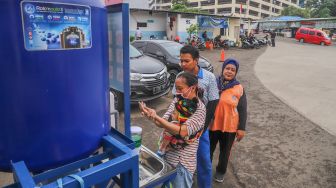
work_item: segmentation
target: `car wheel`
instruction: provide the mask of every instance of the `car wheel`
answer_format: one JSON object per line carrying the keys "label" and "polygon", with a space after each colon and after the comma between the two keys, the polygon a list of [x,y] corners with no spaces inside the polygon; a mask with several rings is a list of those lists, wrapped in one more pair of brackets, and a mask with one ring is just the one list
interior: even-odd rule
{"label": "car wheel", "polygon": [[169,71],[170,77],[170,87],[173,87],[175,82],[176,76],[177,76],[179,72],[176,70],[171,70]]}
{"label": "car wheel", "polygon": [[114,101],[115,109],[118,111],[122,111],[123,109],[123,93],[120,92],[116,90],[112,89],[109,90],[113,93],[114,97]]}
{"label": "car wheel", "polygon": [[323,46],[325,45],[325,42],[321,42],[320,45]]}
{"label": "car wheel", "polygon": [[304,43],[304,39],[303,38],[299,40],[301,41],[299,42]]}

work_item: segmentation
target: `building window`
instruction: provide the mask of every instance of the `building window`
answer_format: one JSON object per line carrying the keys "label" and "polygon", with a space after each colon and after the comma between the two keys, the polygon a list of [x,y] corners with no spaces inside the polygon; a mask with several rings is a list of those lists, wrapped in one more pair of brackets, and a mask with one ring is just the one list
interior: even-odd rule
{"label": "building window", "polygon": [[264,10],[269,11],[270,9],[270,7],[265,5],[261,5],[261,9]]}
{"label": "building window", "polygon": [[261,13],[261,17],[264,18],[269,17],[269,14]]}
{"label": "building window", "polygon": [[282,3],[282,7],[285,8],[289,6],[288,4]]}
{"label": "building window", "polygon": [[269,0],[262,0],[265,2],[271,3],[271,1]]}
{"label": "building window", "polygon": [[147,23],[145,22],[137,22],[137,27],[147,27]]}
{"label": "building window", "polygon": [[226,35],[227,29],[228,28],[220,28],[220,35]]}
{"label": "building window", "polygon": [[251,10],[249,10],[249,15],[258,16],[258,12]]}
{"label": "building window", "polygon": [[201,1],[201,6],[204,6],[215,5],[215,0],[210,0],[206,1]]}
{"label": "building window", "polygon": [[218,14],[230,14],[231,12],[231,8],[218,8],[217,11]]}
{"label": "building window", "polygon": [[257,8],[259,8],[259,5],[261,4],[251,1],[250,2],[250,6]]}
{"label": "building window", "polygon": [[218,0],[218,3],[219,5],[224,4],[232,4],[232,0]]}
{"label": "building window", "polygon": [[[240,13],[240,8],[235,8],[235,13]],[[243,8],[242,10],[242,14],[245,14],[246,11],[247,10]]]}
{"label": "building window", "polygon": [[203,9],[203,11],[208,12],[210,14],[214,14],[215,13],[215,9]]}
{"label": "building window", "polygon": [[190,2],[189,1],[188,6],[193,7],[198,7],[198,2]]}
{"label": "building window", "polygon": [[236,4],[241,4],[246,5],[246,0],[236,0]]}

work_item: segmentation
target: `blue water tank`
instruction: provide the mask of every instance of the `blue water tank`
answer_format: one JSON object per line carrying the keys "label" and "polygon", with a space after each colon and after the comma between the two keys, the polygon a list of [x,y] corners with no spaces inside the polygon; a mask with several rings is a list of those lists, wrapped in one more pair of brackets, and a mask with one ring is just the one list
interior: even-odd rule
{"label": "blue water tank", "polygon": [[108,73],[107,26],[106,10],[102,1],[96,0],[59,0],[55,2],[50,0],[39,1],[33,0],[0,0],[0,21],[1,25],[0,34],[0,171],[10,171],[10,161],[15,162],[23,160],[31,171],[40,171],[48,169],[86,157],[98,148],[102,136],[109,131]]}

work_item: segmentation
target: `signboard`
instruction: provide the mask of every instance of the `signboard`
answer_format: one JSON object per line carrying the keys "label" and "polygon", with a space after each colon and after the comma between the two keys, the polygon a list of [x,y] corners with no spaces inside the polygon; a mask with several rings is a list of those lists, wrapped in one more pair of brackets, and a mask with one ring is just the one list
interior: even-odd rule
{"label": "signboard", "polygon": [[198,23],[200,28],[228,28],[228,23],[226,19],[222,18],[214,18],[207,16],[198,16]]}
{"label": "signboard", "polygon": [[30,51],[39,50],[56,50],[79,49],[91,48],[92,44],[91,29],[91,8],[87,6],[70,4],[28,1],[21,1],[21,8],[23,31],[25,49]]}
{"label": "signboard", "polygon": [[315,25],[316,23],[312,21],[301,21],[301,23],[300,21],[301,25]]}

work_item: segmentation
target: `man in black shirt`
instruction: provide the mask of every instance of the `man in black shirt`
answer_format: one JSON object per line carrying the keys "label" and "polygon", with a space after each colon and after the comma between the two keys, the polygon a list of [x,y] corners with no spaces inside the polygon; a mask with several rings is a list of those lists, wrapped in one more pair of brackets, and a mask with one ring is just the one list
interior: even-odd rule
{"label": "man in black shirt", "polygon": [[271,34],[271,39],[272,47],[275,47],[275,40],[276,34],[274,30],[272,32],[271,30],[270,36]]}

